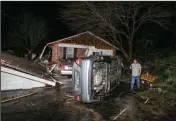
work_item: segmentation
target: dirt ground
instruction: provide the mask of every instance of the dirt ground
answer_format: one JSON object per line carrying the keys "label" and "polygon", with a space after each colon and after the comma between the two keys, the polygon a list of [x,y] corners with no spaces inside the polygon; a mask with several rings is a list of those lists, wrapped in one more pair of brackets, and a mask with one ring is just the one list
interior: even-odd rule
{"label": "dirt ground", "polygon": [[[120,97],[119,97],[115,99],[113,98],[117,96],[115,95],[122,95],[121,91],[123,91],[121,89],[125,90],[127,89],[129,85],[120,85],[120,87],[112,95],[105,98],[104,101],[99,102],[90,104],[85,104],[77,102],[76,102],[72,96],[70,96],[71,92],[71,79],[64,77],[63,76],[63,81],[64,85],[60,88],[45,88],[38,89],[36,90],[37,94],[14,101],[6,103],[1,104],[2,108],[1,107],[2,110],[1,117],[3,121],[57,121],[108,121],[112,119],[114,115],[117,115],[122,108],[124,108],[125,103],[121,104],[124,101],[121,101]],[[35,92],[35,90],[32,91]]]}
{"label": "dirt ground", "polygon": [[[74,101],[76,100],[71,96],[71,80],[70,78],[62,77],[62,79],[64,86],[57,88],[47,88],[33,89],[32,92],[38,92],[37,94],[14,101],[6,103],[2,103],[1,106],[1,117],[2,121],[112,121],[122,110],[126,108],[126,111],[119,117],[115,120],[122,121],[132,121],[131,119],[136,118],[134,117],[137,113],[139,117],[141,117],[148,114],[143,113],[139,113],[137,108],[139,103],[135,96],[134,97],[135,94],[130,92],[129,89],[129,83],[121,83],[117,88],[117,89],[112,92],[109,96],[105,97],[103,101],[98,102],[89,104],[85,104],[78,102]],[[174,121],[176,118],[170,118],[172,119],[168,121]],[[142,121],[145,119],[140,119],[137,121]],[[19,89],[17,92],[17,95],[19,91],[21,93]]]}

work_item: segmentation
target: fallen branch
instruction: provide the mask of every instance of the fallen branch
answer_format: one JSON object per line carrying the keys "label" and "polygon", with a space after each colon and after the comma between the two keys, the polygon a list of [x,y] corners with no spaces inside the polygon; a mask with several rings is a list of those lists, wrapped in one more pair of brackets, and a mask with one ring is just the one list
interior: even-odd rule
{"label": "fallen branch", "polygon": [[149,100],[149,98],[147,98],[147,99],[144,103],[146,104]]}
{"label": "fallen branch", "polygon": [[117,116],[112,119],[115,120],[119,117],[119,116],[125,112],[127,108],[126,108],[122,110]]}
{"label": "fallen branch", "polygon": [[0,102],[3,103],[15,100],[25,97],[30,96],[38,93],[36,92],[32,93],[28,93],[28,94],[17,97],[9,99],[2,101]]}
{"label": "fallen branch", "polygon": [[139,96],[143,99],[147,99],[145,97],[141,96]]}

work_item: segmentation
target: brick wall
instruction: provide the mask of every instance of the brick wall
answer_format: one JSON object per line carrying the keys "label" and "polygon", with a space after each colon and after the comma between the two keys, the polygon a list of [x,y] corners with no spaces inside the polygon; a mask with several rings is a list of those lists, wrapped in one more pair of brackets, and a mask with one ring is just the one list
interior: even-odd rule
{"label": "brick wall", "polygon": [[58,60],[58,56],[59,58],[58,53],[58,44],[54,44],[52,47],[52,61],[57,62]]}
{"label": "brick wall", "polygon": [[76,55],[79,59],[80,58],[85,56],[86,49],[84,48],[77,48],[77,52]]}
{"label": "brick wall", "polygon": [[52,61],[57,62],[59,62],[60,58],[62,61],[63,57],[63,48],[62,47],[58,47],[58,44],[54,44],[52,47]]}
{"label": "brick wall", "polygon": [[[62,47],[58,47],[58,44],[56,44],[52,46],[52,61],[57,62],[59,62],[59,60],[63,60],[64,52],[64,48]],[[86,49],[84,48],[77,48],[76,51],[76,57],[81,58],[85,56]]]}
{"label": "brick wall", "polygon": [[57,61],[62,60],[63,60],[63,49],[64,51],[63,47],[58,47],[58,53],[59,57],[58,58],[59,60]]}

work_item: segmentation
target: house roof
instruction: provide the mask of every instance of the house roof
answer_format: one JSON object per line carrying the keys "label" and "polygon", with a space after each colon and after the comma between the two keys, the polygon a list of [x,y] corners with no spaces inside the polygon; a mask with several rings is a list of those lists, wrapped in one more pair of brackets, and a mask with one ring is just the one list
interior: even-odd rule
{"label": "house roof", "polygon": [[[1,65],[5,67],[11,68],[18,71],[29,74],[33,76],[34,76],[48,80],[52,81],[52,77],[51,79],[50,77],[47,73],[46,75],[46,68],[38,64],[27,60],[23,58],[16,57],[16,56],[4,53],[1,53]],[[3,59],[6,62],[2,62]]]}
{"label": "house roof", "polygon": [[104,42],[114,48],[118,50],[120,49],[116,47],[110,43],[103,39],[88,31],[85,32],[71,36],[66,38],[60,39],[56,41],[48,43],[46,46],[51,45],[57,43],[63,42],[63,41],[71,39],[77,37],[88,34],[89,35],[90,35]]}

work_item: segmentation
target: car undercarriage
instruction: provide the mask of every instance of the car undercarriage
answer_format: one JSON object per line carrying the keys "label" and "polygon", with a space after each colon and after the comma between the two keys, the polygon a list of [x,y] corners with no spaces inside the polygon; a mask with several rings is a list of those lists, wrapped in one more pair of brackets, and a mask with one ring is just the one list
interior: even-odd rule
{"label": "car undercarriage", "polygon": [[75,96],[77,100],[87,103],[98,101],[100,96],[106,95],[107,94],[117,87],[117,86],[119,83],[119,79],[121,78],[122,72],[122,67],[121,65],[122,61],[120,57],[118,56],[113,56],[115,57],[109,56],[92,56],[88,57],[80,59],[74,63],[73,68],[73,73],[72,77],[73,81],[73,91]]}

